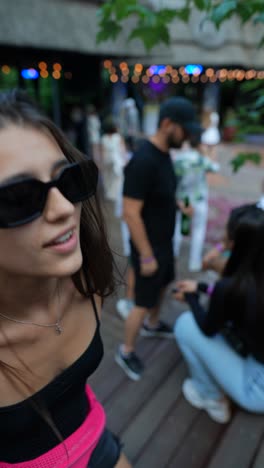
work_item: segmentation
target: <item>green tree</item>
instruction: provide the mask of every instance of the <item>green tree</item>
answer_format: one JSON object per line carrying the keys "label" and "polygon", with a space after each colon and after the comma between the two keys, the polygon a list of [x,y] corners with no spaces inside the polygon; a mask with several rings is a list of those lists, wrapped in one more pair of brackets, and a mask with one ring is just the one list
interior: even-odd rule
{"label": "green tree", "polygon": [[[98,24],[97,43],[110,39],[116,40],[123,29],[128,30],[128,41],[136,38],[142,41],[148,52],[155,46],[161,43],[170,44],[169,24],[174,20],[188,22],[192,9],[195,8],[205,13],[203,21],[210,21],[219,29],[221,24],[233,16],[239,17],[242,25],[250,22],[256,25],[264,22],[264,0],[185,0],[185,4],[180,8],[153,8],[146,3],[139,0],[108,0],[98,9]],[[241,141],[246,133],[263,133],[264,101],[263,89],[261,83],[244,83],[245,88],[253,85],[253,89],[252,104],[240,107],[236,121],[238,137]],[[261,156],[257,153],[240,153],[230,162],[235,173],[247,162],[260,164]],[[134,18],[133,26],[129,29],[126,21],[130,18]],[[259,47],[264,46],[264,35],[260,42]]]}
{"label": "green tree", "polygon": [[[133,26],[128,33],[127,39],[130,40],[137,38],[141,40],[148,51],[152,49],[156,44],[163,43],[169,45],[170,41],[169,26],[174,19],[185,22],[188,22],[192,9],[195,8],[205,13],[204,21],[212,21],[219,28],[223,22],[235,15],[240,18],[242,25],[250,21],[256,23],[264,23],[264,0],[185,0],[185,5],[180,8],[160,8],[154,9],[145,2],[138,0],[106,0],[98,11],[98,24],[97,43],[102,42],[109,39],[116,40],[123,29],[127,29],[126,19],[134,18]],[[264,36],[260,44],[264,46]]]}

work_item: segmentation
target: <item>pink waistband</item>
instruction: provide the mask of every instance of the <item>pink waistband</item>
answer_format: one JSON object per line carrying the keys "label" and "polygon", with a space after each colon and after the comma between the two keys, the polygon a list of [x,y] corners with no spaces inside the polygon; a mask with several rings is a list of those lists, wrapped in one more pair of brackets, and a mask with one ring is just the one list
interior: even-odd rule
{"label": "pink waistband", "polygon": [[87,468],[91,456],[93,451],[96,446],[105,427],[105,413],[103,408],[88,385],[86,387],[86,392],[90,405],[90,410],[83,424],[70,436],[62,443],[61,443],[52,449],[34,460],[19,463],[9,464],[11,463],[0,462],[0,468],[83,468]]}

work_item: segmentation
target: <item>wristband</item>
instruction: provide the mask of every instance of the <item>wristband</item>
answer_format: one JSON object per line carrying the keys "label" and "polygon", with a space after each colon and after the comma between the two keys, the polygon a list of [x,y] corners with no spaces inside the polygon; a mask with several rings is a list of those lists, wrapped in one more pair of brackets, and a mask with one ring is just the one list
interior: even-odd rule
{"label": "wristband", "polygon": [[140,263],[143,264],[147,264],[151,263],[154,259],[154,257],[152,256],[148,257],[141,257],[140,259]]}
{"label": "wristband", "polygon": [[217,243],[214,247],[219,253],[223,252],[224,248],[223,244],[220,242],[221,243]]}
{"label": "wristband", "polygon": [[214,284],[212,284],[208,286],[206,293],[210,296],[212,295],[214,288]]}

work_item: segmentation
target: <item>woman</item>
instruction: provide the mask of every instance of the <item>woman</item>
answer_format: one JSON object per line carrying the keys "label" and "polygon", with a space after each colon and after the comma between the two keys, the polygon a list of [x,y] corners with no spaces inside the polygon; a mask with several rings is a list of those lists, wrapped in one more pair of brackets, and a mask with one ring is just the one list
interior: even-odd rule
{"label": "woman", "polygon": [[[220,423],[225,423],[229,421],[231,416],[229,398],[246,410],[258,413],[264,413],[264,345],[263,338],[264,316],[264,299],[263,295],[264,281],[264,210],[257,205],[250,205],[240,219],[235,231],[233,247],[222,277],[216,284],[213,291],[207,314],[199,301],[199,293],[207,291],[207,285],[193,281],[182,281],[177,284],[178,291],[175,295],[176,299],[188,302],[193,313],[187,312],[180,316],[175,325],[175,336],[182,353],[188,365],[190,377],[183,382],[183,393],[185,397],[193,406],[206,410],[212,419]],[[221,332],[227,325],[231,327],[232,333],[226,340]]]}
{"label": "woman", "polygon": [[96,197],[97,170],[95,165],[73,148],[60,131],[20,92],[14,91],[0,95],[0,239],[1,245],[0,268],[0,389],[0,468],[14,467],[18,468],[63,467],[129,468],[130,464],[120,452],[120,444],[105,427],[105,417],[103,409],[86,383],[87,378],[92,374],[101,361],[103,350],[100,334],[100,319],[102,299],[113,291],[113,259],[105,235],[104,227]]}
{"label": "woman", "polygon": [[120,134],[119,134],[116,126],[111,117],[108,117],[103,124],[103,129],[104,133],[101,140],[102,148],[102,171],[104,191],[106,199],[115,203],[115,211],[120,211],[119,205],[122,204],[120,200],[121,196],[123,181],[123,170],[127,160],[127,154],[124,141]]}

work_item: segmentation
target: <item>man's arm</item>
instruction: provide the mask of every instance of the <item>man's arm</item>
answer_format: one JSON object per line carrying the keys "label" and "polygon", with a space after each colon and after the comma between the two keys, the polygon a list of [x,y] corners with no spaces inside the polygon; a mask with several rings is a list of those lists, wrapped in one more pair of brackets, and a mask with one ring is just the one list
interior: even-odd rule
{"label": "man's arm", "polygon": [[139,254],[141,263],[141,271],[142,275],[147,276],[155,273],[158,267],[158,265],[153,252],[152,247],[149,241],[141,214],[144,203],[144,201],[135,199],[128,197],[123,197],[123,219],[127,224],[130,232],[131,238]]}

